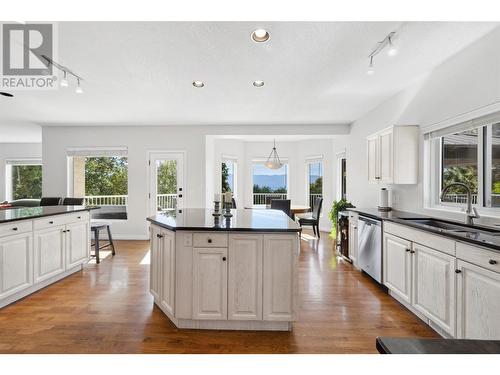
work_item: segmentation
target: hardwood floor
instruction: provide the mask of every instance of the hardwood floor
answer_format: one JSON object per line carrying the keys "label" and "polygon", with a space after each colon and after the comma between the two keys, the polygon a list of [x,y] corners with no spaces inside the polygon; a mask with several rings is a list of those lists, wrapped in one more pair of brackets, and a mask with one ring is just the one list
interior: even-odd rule
{"label": "hardwood floor", "polygon": [[312,239],[310,232],[303,232],[299,269],[300,310],[292,332],[271,332],[178,330],[154,304],[148,289],[148,241],[116,241],[117,256],[104,258],[100,264],[90,263],[80,272],[0,310],[0,352],[5,353],[375,353],[375,336],[437,337],[436,333],[384,292],[368,277],[333,255],[332,244],[325,232],[320,240]]}

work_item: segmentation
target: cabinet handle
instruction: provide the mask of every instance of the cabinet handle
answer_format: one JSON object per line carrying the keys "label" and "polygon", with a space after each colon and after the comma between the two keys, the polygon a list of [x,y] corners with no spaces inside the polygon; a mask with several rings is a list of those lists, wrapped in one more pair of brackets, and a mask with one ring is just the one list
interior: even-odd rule
{"label": "cabinet handle", "polygon": [[226,257],[222,257],[222,260],[225,261],[226,261]]}
{"label": "cabinet handle", "polygon": [[79,219],[81,219],[81,216],[76,217]]}
{"label": "cabinet handle", "polygon": [[490,265],[496,265],[497,263],[497,261],[493,259],[490,259],[489,262]]}
{"label": "cabinet handle", "polygon": [[13,227],[12,229],[13,231],[17,231],[18,229],[18,227]]}
{"label": "cabinet handle", "polygon": [[70,232],[69,228],[67,231],[66,229],[66,232]]}
{"label": "cabinet handle", "polygon": [[455,272],[456,273],[458,274],[462,272],[460,269],[456,269]]}
{"label": "cabinet handle", "polygon": [[158,237],[156,238],[163,238],[163,235],[159,234],[155,235]]}
{"label": "cabinet handle", "polygon": [[66,230],[62,230],[62,233],[66,233],[67,231]]}
{"label": "cabinet handle", "polygon": [[407,248],[406,251],[407,252],[411,252],[411,249]]}
{"label": "cabinet handle", "polygon": [[54,222],[53,221],[49,221],[49,224],[53,224]]}
{"label": "cabinet handle", "polygon": [[414,250],[410,250],[410,253],[413,254],[416,252]]}
{"label": "cabinet handle", "polygon": [[382,177],[375,177],[375,179],[380,179]]}
{"label": "cabinet handle", "polygon": [[212,239],[208,239],[208,241],[207,239],[208,243],[212,243]]}

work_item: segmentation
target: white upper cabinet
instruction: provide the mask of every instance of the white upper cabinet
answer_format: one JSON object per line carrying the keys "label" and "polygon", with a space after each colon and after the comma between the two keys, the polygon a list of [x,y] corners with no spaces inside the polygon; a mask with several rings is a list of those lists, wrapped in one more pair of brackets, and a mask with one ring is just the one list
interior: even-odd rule
{"label": "white upper cabinet", "polygon": [[372,183],[399,184],[414,184],[418,183],[418,162],[419,140],[419,126],[393,126],[367,137],[367,160],[368,180]]}

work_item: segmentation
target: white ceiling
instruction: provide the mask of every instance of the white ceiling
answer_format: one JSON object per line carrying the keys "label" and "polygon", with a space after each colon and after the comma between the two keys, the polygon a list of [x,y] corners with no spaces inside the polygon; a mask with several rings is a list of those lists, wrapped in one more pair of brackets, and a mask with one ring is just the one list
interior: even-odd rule
{"label": "white ceiling", "polygon": [[[101,22],[61,22],[59,26],[59,51],[57,60],[85,78],[83,95],[76,95],[73,89],[60,89],[56,91],[17,91],[12,99],[0,97],[0,126],[5,119],[11,123],[18,121],[33,122],[44,125],[62,124],[115,125],[278,124],[336,124],[352,122],[497,26],[496,23],[424,22],[411,23],[391,22]],[[368,55],[376,44],[392,31],[397,31],[395,42],[399,48],[398,56],[390,58],[383,52],[375,60],[376,75],[367,76]],[[257,44],[250,39],[250,33],[258,27],[265,27],[272,37],[267,43]],[[203,80],[207,86],[199,90],[191,85],[192,80]],[[265,86],[259,89],[252,86],[253,80],[265,80]]]}

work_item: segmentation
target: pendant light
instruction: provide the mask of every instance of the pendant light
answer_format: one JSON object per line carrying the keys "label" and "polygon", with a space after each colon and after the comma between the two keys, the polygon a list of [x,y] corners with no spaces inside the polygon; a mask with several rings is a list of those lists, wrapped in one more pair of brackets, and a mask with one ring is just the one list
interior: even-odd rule
{"label": "pendant light", "polygon": [[275,140],[273,140],[273,147],[271,152],[265,164],[266,167],[270,169],[280,169],[283,165],[281,162],[277,152],[275,144]]}

